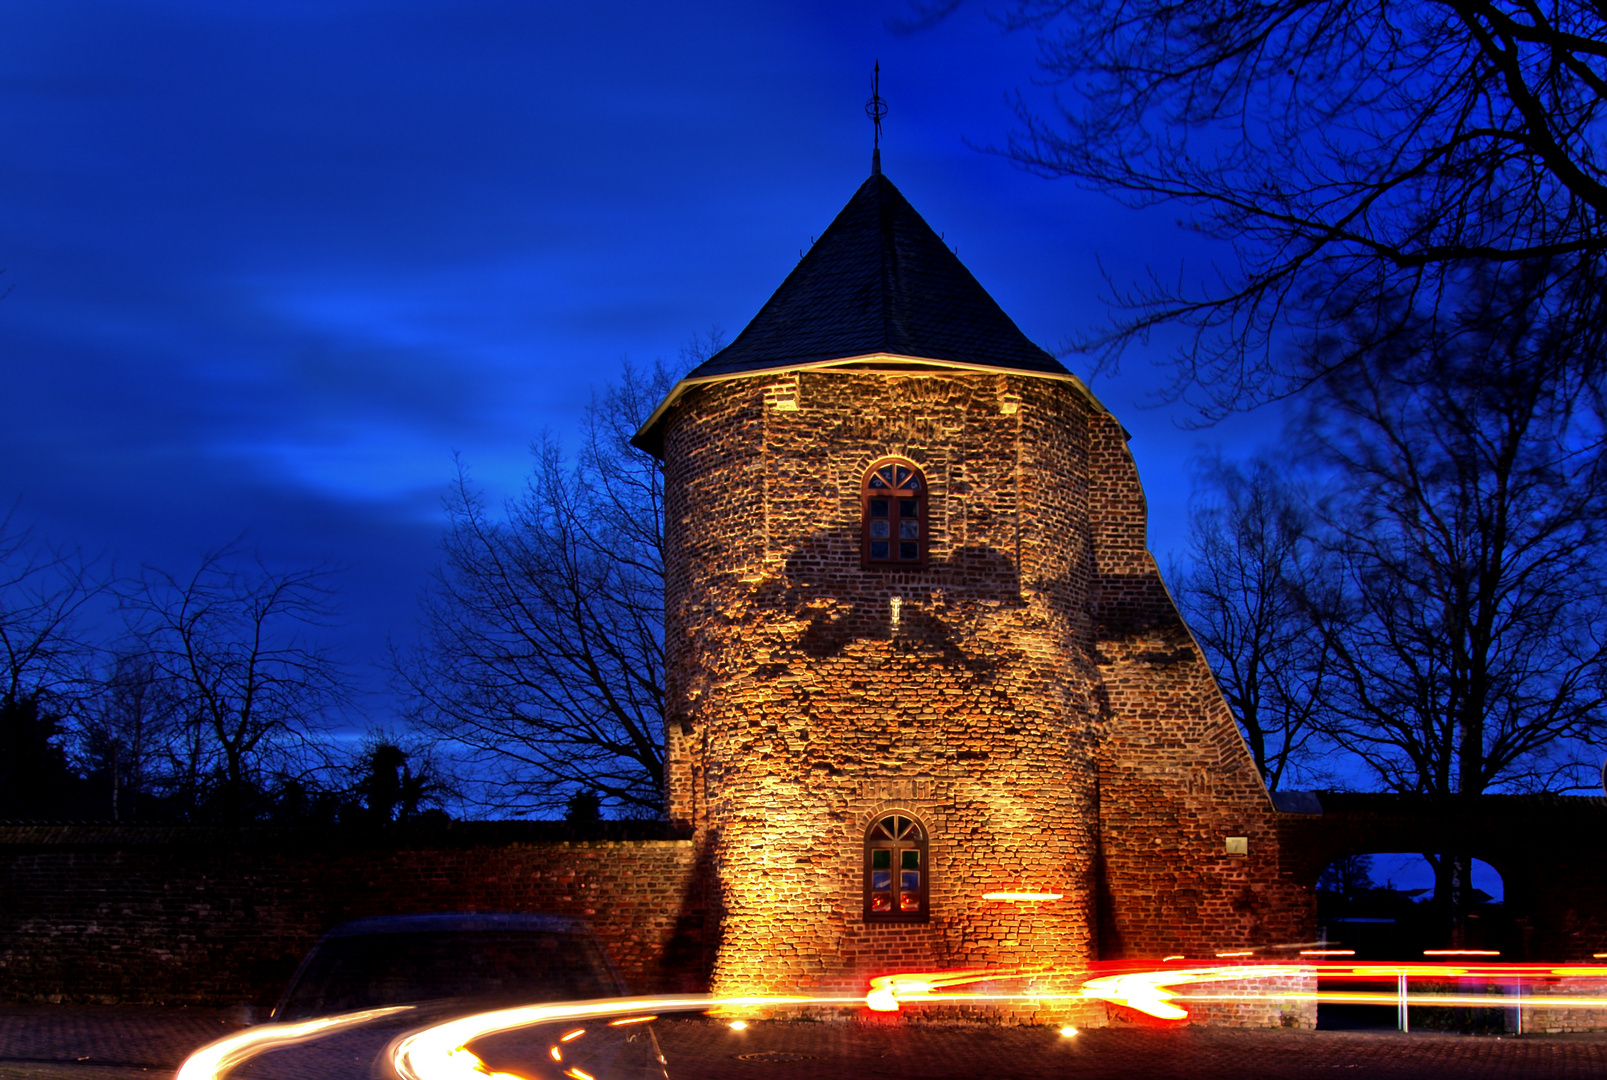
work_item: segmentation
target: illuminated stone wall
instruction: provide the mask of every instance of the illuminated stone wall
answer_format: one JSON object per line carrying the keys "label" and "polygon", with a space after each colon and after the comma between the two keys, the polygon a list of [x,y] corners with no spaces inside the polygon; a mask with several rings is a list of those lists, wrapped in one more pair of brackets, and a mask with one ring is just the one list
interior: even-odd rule
{"label": "illuminated stone wall", "polygon": [[[1101,889],[1099,933],[1101,955],[1108,958],[1158,957],[1178,953],[1191,957],[1213,957],[1215,953],[1313,940],[1314,911],[1308,886],[1282,867],[1274,811],[1251,757],[1205,661],[1176,608],[1145,545],[1145,503],[1137,472],[1115,418],[1105,415],[1096,419],[1092,467],[1095,574],[1092,592],[1095,644],[1106,718],[1099,750]],[[1230,836],[1246,840],[1246,855],[1229,855],[1225,843]]]}
{"label": "illuminated stone wall", "polygon": [[[869,976],[888,971],[1019,965],[1080,966],[1092,953],[1096,706],[1088,645],[1087,402],[1068,383],[992,374],[795,373],[702,387],[669,421],[666,437],[671,814],[707,833],[723,916],[715,975],[716,991],[864,990]],[[866,925],[862,912],[862,838],[873,819],[892,808],[910,811],[930,829],[930,921],[924,925]],[[929,565],[922,570],[860,568],[860,481],[873,460],[903,456],[922,468],[929,484]],[[984,891],[1034,889],[1064,893],[1053,905],[984,901]]]}
{"label": "illuminated stone wall", "polygon": [[[1144,549],[1144,499],[1119,425],[1066,382],[1005,373],[785,372],[692,388],[665,421],[668,587],[669,812],[708,840],[719,915],[716,991],[860,990],[879,972],[1029,965],[1074,970],[1099,956],[1210,955],[1219,948],[1293,940],[1309,917],[1309,896],[1279,876],[1270,805],[1230,716]],[[913,812],[931,829],[931,922],[915,926],[866,925],[862,915],[862,837],[870,821],[893,807]],[[859,552],[860,478],[875,459],[902,455],[924,469],[930,489],[930,565],[922,570],[861,569]],[[1012,888],[1064,893],[1052,904],[984,901],[982,893]],[[1249,857],[1223,855],[1227,835],[1248,837]]]}

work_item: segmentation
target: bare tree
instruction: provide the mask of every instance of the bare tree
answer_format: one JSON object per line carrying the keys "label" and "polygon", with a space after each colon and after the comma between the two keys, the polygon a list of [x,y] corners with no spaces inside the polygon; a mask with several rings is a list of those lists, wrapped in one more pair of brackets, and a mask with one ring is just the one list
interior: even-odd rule
{"label": "bare tree", "polygon": [[1372,878],[1373,868],[1372,856],[1364,854],[1344,856],[1329,864],[1318,877],[1315,887],[1319,893],[1327,893],[1336,900],[1345,905],[1353,903],[1368,891],[1377,887]]}
{"label": "bare tree", "polygon": [[[1005,26],[1037,35],[1042,78],[1056,93],[1054,107],[1018,106],[1021,125],[1004,151],[1029,170],[1086,183],[1138,206],[1174,204],[1190,226],[1226,245],[1228,265],[1161,274],[1116,296],[1123,313],[1109,332],[1081,342],[1113,362],[1121,347],[1165,322],[1181,323],[1192,331],[1179,354],[1174,390],[1196,392],[1210,414],[1281,393],[1323,374],[1302,362],[1350,363],[1367,347],[1430,318],[1454,277],[1473,265],[1548,259],[1549,285],[1568,319],[1553,328],[1571,344],[1549,359],[1599,375],[1607,304],[1607,159],[1602,155],[1603,107],[1607,102],[1607,9],[1595,0],[1429,0],[1407,5],[1371,0],[1001,0],[988,6]],[[1323,353],[1282,347],[1291,337],[1308,343],[1338,326],[1360,327],[1359,315],[1373,321],[1351,349]],[[942,18],[962,0],[912,0],[920,21]]]}
{"label": "bare tree", "polygon": [[320,763],[313,736],[349,703],[349,689],[344,673],[315,637],[333,616],[333,572],[325,567],[278,570],[246,557],[237,544],[207,554],[188,578],[148,567],[122,598],[132,633],[143,642],[154,670],[176,697],[178,732],[167,742],[167,781],[189,815],[204,808],[226,821],[249,821],[261,811],[263,790],[275,771],[297,773]]}
{"label": "bare tree", "polygon": [[91,607],[107,586],[92,564],[74,549],[41,544],[30,529],[17,526],[10,514],[0,520],[0,817],[50,819],[82,816],[82,785],[71,756],[72,720],[85,690],[96,649],[84,630]]}
{"label": "bare tree", "polygon": [[[1321,506],[1329,564],[1324,586],[1307,595],[1334,663],[1325,732],[1386,789],[1447,801],[1491,791],[1593,789],[1597,750],[1607,729],[1607,604],[1598,588],[1607,526],[1607,481],[1599,455],[1600,421],[1580,385],[1552,355],[1560,344],[1543,302],[1544,283],[1519,271],[1487,276],[1456,302],[1454,326],[1402,337],[1324,380],[1305,417],[1308,436],[1344,485]],[[1438,873],[1437,900],[1459,914],[1472,891],[1466,854],[1428,854]]]}
{"label": "bare tree", "polygon": [[1206,654],[1270,791],[1292,777],[1308,784],[1331,779],[1316,737],[1331,660],[1301,598],[1318,559],[1312,520],[1297,491],[1285,480],[1288,468],[1258,457],[1241,466],[1214,455],[1199,463],[1191,519],[1188,569],[1172,575],[1188,624]]}
{"label": "bare tree", "polygon": [[54,699],[72,695],[80,688],[96,650],[85,634],[84,621],[93,603],[106,592],[107,581],[77,549],[41,544],[30,529],[17,527],[9,515],[0,521],[0,700],[15,701],[38,697]]}
{"label": "bare tree", "polygon": [[663,762],[663,596],[662,477],[657,461],[628,442],[674,381],[661,364],[649,375],[627,368],[621,381],[593,400],[585,415],[581,451],[572,462],[550,436],[533,447],[535,466],[524,493],[493,514],[461,468],[448,505],[443,564],[423,602],[423,644],[397,657],[396,668],[414,699],[416,720],[462,748],[477,771],[483,802],[494,812],[561,814],[577,793],[588,793],[619,816],[651,816],[660,812]]}
{"label": "bare tree", "polygon": [[78,754],[96,801],[102,801],[113,822],[135,822],[148,818],[162,790],[172,785],[164,767],[174,740],[182,740],[181,712],[182,698],[172,678],[164,673],[150,654],[142,649],[124,649],[115,654],[79,724]]}
{"label": "bare tree", "polygon": [[1549,354],[1556,344],[1530,300],[1536,284],[1505,275],[1463,299],[1458,331],[1418,336],[1326,380],[1308,412],[1306,430],[1329,465],[1341,472],[1345,485],[1322,505],[1333,577],[1314,607],[1342,676],[1334,682],[1335,737],[1370,768],[1384,787],[1442,798],[1491,790],[1578,790],[1594,787],[1594,767],[1578,751],[1607,731],[1607,610],[1598,584],[1607,526],[1607,479],[1594,449],[1602,434],[1594,413]]}

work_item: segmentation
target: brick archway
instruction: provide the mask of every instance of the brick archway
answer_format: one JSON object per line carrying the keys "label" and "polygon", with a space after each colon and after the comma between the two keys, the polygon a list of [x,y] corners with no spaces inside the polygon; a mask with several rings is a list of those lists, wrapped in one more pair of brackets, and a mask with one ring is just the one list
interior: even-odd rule
{"label": "brick archway", "polygon": [[1452,852],[1483,860],[1501,874],[1505,888],[1504,904],[1510,916],[1525,929],[1523,960],[1589,961],[1594,953],[1607,952],[1607,798],[1546,795],[1518,796],[1490,795],[1445,804],[1398,795],[1322,793],[1320,813],[1278,813],[1277,826],[1282,871],[1310,891],[1324,867],[1344,856],[1382,852]]}

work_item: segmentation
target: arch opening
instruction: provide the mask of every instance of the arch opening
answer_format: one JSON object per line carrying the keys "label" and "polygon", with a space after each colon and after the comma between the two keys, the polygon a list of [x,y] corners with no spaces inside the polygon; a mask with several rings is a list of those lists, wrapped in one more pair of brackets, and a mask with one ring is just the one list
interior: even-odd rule
{"label": "arch opening", "polygon": [[[1424,964],[1518,960],[1521,943],[1504,903],[1506,889],[1501,874],[1489,862],[1469,856],[1435,856],[1398,852],[1362,852],[1335,859],[1320,874],[1316,884],[1320,949],[1334,961]],[[1412,1029],[1482,1032],[1503,1032],[1509,1022],[1503,1009],[1426,1007],[1410,1009]],[[1396,1006],[1333,1002],[1319,998],[1318,1029],[1331,1030],[1395,1029],[1400,1022]],[[1393,984],[1365,985],[1350,978],[1319,977],[1320,992],[1365,990],[1393,993]],[[1433,990],[1432,979],[1427,987],[1414,986],[1412,991]]]}

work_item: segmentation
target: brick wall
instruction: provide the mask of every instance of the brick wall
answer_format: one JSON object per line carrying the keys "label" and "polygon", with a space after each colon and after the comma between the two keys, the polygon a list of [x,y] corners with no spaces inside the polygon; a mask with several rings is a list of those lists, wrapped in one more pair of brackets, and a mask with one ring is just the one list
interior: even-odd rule
{"label": "brick wall", "polygon": [[1451,852],[1485,860],[1501,874],[1504,892],[1503,911],[1513,928],[1489,945],[1501,949],[1505,961],[1590,963],[1607,950],[1607,851],[1607,797],[1545,794],[1488,795],[1442,802],[1387,793],[1324,793],[1320,795],[1322,814],[1278,814],[1279,843],[1285,867],[1299,884],[1313,885],[1324,867],[1346,855],[1386,852]]}
{"label": "brick wall", "polygon": [[[1092,454],[1092,519],[1095,523],[1094,639],[1105,718],[1099,742],[1100,952],[1106,958],[1165,956],[1213,957],[1216,952],[1313,940],[1316,916],[1309,886],[1282,867],[1273,806],[1211,672],[1175,606],[1144,543],[1145,500],[1123,431],[1112,416],[1095,418]],[[1226,838],[1246,838],[1248,855],[1228,856]]]}
{"label": "brick wall", "polygon": [[[1068,384],[1011,375],[974,373],[796,372],[697,387],[666,422],[670,812],[708,837],[721,917],[715,984],[717,990],[862,989],[871,975],[888,971],[1030,964],[1075,968],[1092,954],[1094,779],[1091,742],[1095,720],[1088,636],[1087,400]],[[892,808],[915,814],[930,830],[931,921],[923,925],[867,925],[862,914],[862,842],[869,824]],[[872,462],[900,456],[922,468],[929,490],[929,565],[919,569],[862,569],[860,561],[860,485]],[[1035,906],[983,900],[984,891],[1024,888],[1062,892],[1064,900]]]}
{"label": "brick wall", "polygon": [[1518,1029],[1525,1033],[1607,1032],[1607,1008],[1600,1003],[1607,1001],[1607,978],[1574,976],[1553,978],[1544,982],[1526,984],[1520,1001],[1534,1002],[1538,997],[1545,1004],[1521,1004],[1521,1025]]}
{"label": "brick wall", "polygon": [[0,1000],[272,1005],[302,956],[324,930],[347,919],[386,914],[468,910],[558,913],[586,917],[607,946],[634,992],[702,990],[702,894],[696,883],[696,853],[691,840],[543,840],[541,829],[486,822],[415,835],[335,834],[288,830],[0,826]]}
{"label": "brick wall", "polygon": [[[1145,549],[1146,504],[1121,426],[1067,382],[1006,373],[892,371],[788,371],[690,389],[666,421],[670,814],[707,837],[717,891],[717,990],[847,989],[884,970],[1044,965],[1069,973],[1096,957],[1211,956],[1217,951],[1309,940],[1315,930],[1310,892],[1280,868],[1272,805],[1216,685]],[[867,925],[861,916],[862,835],[876,816],[896,807],[915,814],[931,829],[931,922],[922,926]],[[859,488],[867,467],[884,456],[904,457],[924,470],[930,498],[929,566],[916,570],[860,567]],[[1052,905],[984,902],[982,893],[1003,888],[1063,892]],[[1227,836],[1248,838],[1248,857],[1226,854]]]}

